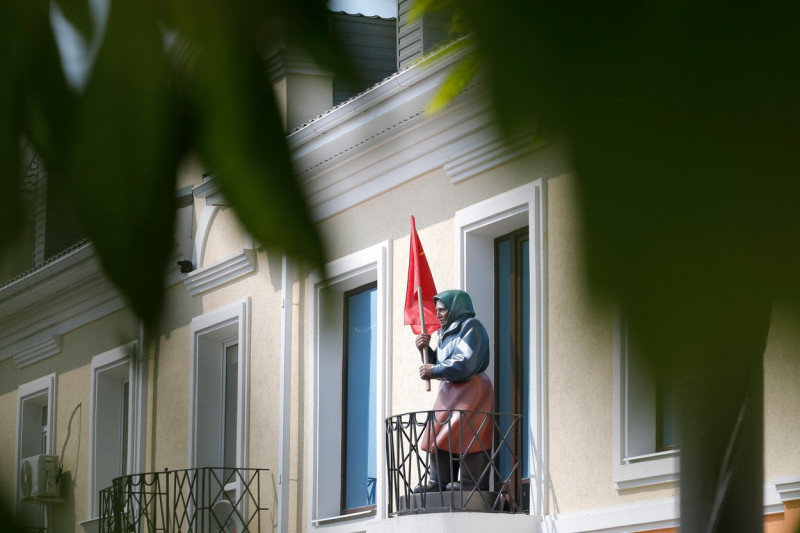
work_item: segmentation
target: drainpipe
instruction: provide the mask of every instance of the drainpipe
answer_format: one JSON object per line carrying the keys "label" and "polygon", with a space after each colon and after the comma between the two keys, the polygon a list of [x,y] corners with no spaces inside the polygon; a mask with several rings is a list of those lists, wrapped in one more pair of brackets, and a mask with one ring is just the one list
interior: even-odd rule
{"label": "drainpipe", "polygon": [[290,474],[291,388],[292,323],[293,307],[292,303],[293,291],[293,278],[291,261],[284,255],[282,261],[282,291],[280,370],[280,418],[279,461],[277,533],[288,533]]}
{"label": "drainpipe", "polygon": [[133,455],[133,461],[128,464],[132,466],[132,473],[146,472],[146,454],[147,448],[149,373],[149,336],[143,324],[140,320],[135,367],[135,399],[133,407],[134,415],[134,442],[131,448]]}

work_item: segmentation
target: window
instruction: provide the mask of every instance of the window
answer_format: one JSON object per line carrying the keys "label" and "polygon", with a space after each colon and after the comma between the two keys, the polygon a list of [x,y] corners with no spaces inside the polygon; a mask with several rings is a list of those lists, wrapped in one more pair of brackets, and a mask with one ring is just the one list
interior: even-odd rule
{"label": "window", "polygon": [[377,349],[377,283],[373,283],[345,293],[344,373],[343,418],[343,470],[342,513],[375,505],[375,495],[377,447],[375,411],[376,407]]}
{"label": "window", "polygon": [[[519,459],[522,478],[529,478],[529,440],[521,437],[529,433],[530,370],[530,312],[529,249],[528,228],[526,227],[495,239],[495,391],[495,408],[497,412],[521,414],[520,438],[511,443],[512,450]],[[510,453],[504,450],[499,459],[499,470],[505,478],[509,475],[511,466]],[[503,417],[500,429],[501,434],[506,434],[511,421]]]}
{"label": "window", "polygon": [[248,299],[216,311],[194,318],[191,323],[191,349],[190,448],[189,457],[190,467],[247,467],[247,445],[248,351],[250,300]]}
{"label": "window", "polygon": [[223,406],[222,410],[223,414],[221,423],[223,437],[222,448],[222,466],[226,468],[232,468],[236,466],[237,423],[238,417],[238,361],[239,357],[238,342],[231,342],[224,345],[224,361],[223,376],[224,389],[221,394]]}
{"label": "window", "polygon": [[478,318],[482,320],[491,339],[495,339],[494,359],[487,372],[492,377],[497,396],[496,410],[522,413],[524,428],[517,450],[525,474],[530,480],[530,499],[520,503],[533,514],[547,514],[547,479],[546,342],[544,236],[544,181],[538,180],[458,211],[455,216],[456,236],[456,286],[465,290],[471,295]]}
{"label": "window", "polygon": [[[18,390],[18,414],[16,467],[15,472],[19,472],[21,463],[23,459],[41,454],[53,454],[55,438],[55,413],[56,375],[52,374],[20,386]],[[42,530],[46,530],[51,522],[48,518],[45,505],[19,500],[19,477],[16,476],[17,487],[18,517],[21,525],[25,528],[36,528]]]}
{"label": "window", "polygon": [[614,421],[614,481],[618,489],[625,489],[677,481],[679,469],[675,417],[675,389],[669,380],[661,378],[640,358],[633,356],[637,349],[629,334],[627,322],[619,312],[615,320],[614,359]]}
{"label": "window", "polygon": [[677,415],[677,390],[673,381],[669,380],[664,376],[659,375],[656,384],[656,451],[659,452],[678,449]]}
{"label": "window", "polygon": [[384,445],[384,421],[386,416],[387,370],[391,363],[388,359],[389,285],[390,244],[386,242],[326,264],[324,278],[321,272],[310,277],[310,318],[312,322],[310,344],[312,355],[310,374],[311,391],[312,467],[309,471],[312,500],[310,520],[312,527],[323,524],[336,530],[336,520],[362,520],[374,516],[385,517],[386,507],[383,481],[385,469]]}
{"label": "window", "polygon": [[90,466],[89,517],[96,517],[99,512],[99,491],[110,487],[114,478],[132,473],[132,462],[130,440],[132,433],[131,401],[133,373],[132,357],[136,349],[136,343],[131,343],[93,357],[92,362],[91,405]]}

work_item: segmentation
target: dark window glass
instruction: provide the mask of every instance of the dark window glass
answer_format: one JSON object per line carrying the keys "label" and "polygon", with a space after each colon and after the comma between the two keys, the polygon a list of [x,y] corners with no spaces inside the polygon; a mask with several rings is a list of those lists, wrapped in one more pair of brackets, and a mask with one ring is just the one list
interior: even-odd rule
{"label": "dark window glass", "polygon": [[377,394],[377,288],[374,283],[345,294],[345,337],[344,378],[343,479],[342,504],[345,511],[375,505],[375,487],[377,476],[376,400]]}
{"label": "dark window glass", "polygon": [[129,408],[129,381],[126,380],[122,382],[121,401],[121,439],[120,470],[120,475],[127,475],[128,449]]}
{"label": "dark window glass", "polygon": [[230,468],[236,467],[237,418],[238,412],[237,402],[238,396],[238,344],[233,344],[225,347],[224,377],[225,388],[224,394],[223,447],[223,467]]}
{"label": "dark window glass", "polygon": [[[500,413],[522,414],[522,419],[518,434],[524,437],[511,442],[511,450],[502,450],[499,459],[499,469],[504,477],[508,475],[512,466],[511,453],[515,454],[520,462],[522,478],[529,477],[528,454],[529,443],[527,438],[529,423],[528,402],[529,396],[530,308],[529,251],[528,227],[525,227],[495,240],[495,306],[496,310],[495,335],[495,377],[496,410]],[[501,418],[501,434],[505,433],[510,423],[509,419]]]}

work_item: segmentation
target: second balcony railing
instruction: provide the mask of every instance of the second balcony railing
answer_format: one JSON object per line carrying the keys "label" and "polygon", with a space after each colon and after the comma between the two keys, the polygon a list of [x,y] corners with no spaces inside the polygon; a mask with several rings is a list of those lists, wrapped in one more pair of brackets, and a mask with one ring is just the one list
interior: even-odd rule
{"label": "second balcony railing", "polygon": [[272,531],[271,518],[265,505],[271,501],[272,488],[267,469],[223,468],[209,468],[192,469],[133,474],[114,479],[110,488],[100,491],[100,533],[161,532],[209,532],[232,533]]}

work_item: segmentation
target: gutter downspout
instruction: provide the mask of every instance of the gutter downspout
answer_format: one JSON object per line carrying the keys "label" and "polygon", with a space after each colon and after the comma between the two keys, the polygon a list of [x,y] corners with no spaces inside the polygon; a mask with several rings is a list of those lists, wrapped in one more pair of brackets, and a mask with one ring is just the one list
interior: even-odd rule
{"label": "gutter downspout", "polygon": [[149,368],[150,364],[149,351],[149,341],[150,337],[143,324],[140,320],[135,367],[136,376],[135,401],[134,405],[135,413],[134,423],[135,427],[133,432],[135,441],[131,447],[133,455],[132,473],[146,472],[146,460],[148,427]]}
{"label": "gutter downspout", "polygon": [[291,409],[291,367],[292,345],[293,281],[292,264],[285,254],[282,259],[282,277],[281,281],[282,289],[280,371],[280,414],[279,429],[280,433],[279,446],[277,533],[288,533],[290,465]]}

